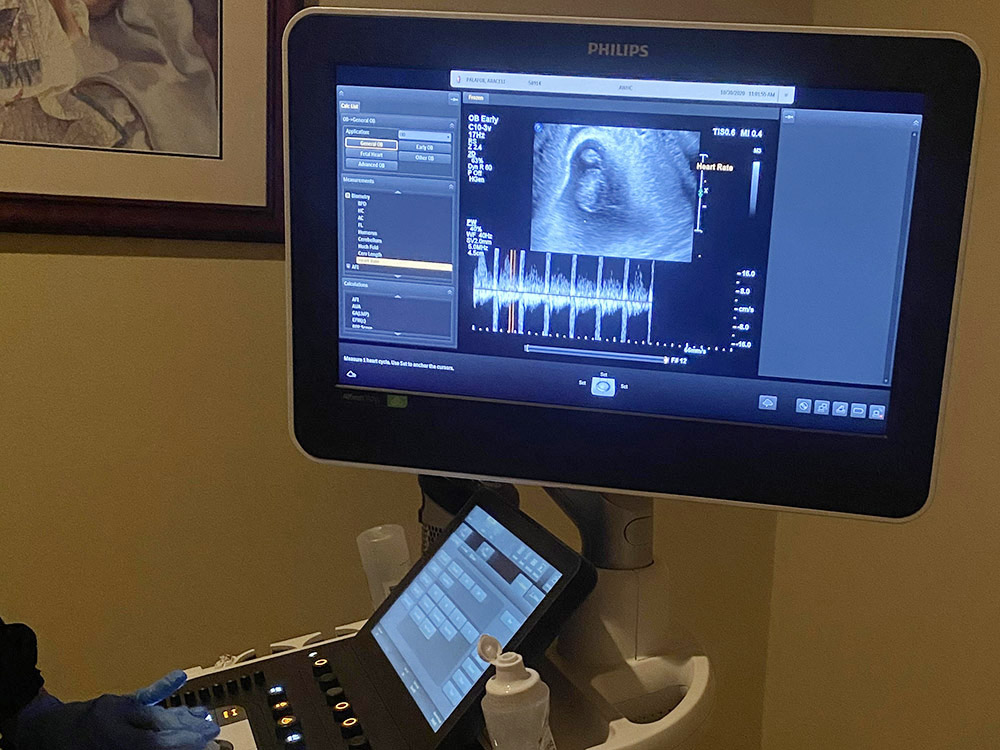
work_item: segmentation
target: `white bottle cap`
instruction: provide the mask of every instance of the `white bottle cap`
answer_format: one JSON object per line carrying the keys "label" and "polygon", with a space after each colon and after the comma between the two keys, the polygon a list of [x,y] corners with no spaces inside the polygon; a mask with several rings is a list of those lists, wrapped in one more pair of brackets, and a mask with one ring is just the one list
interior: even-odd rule
{"label": "white bottle cap", "polygon": [[537,672],[525,668],[521,655],[513,652],[503,652],[499,642],[495,637],[485,634],[480,637],[477,649],[480,658],[494,665],[497,673],[487,682],[486,689],[489,694],[498,695],[514,695],[527,691],[536,685],[540,680]]}

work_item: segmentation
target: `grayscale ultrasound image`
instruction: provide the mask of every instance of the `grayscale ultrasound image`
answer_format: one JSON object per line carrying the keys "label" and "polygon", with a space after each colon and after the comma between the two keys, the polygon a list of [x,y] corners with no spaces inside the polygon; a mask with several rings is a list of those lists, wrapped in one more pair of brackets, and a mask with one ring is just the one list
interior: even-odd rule
{"label": "grayscale ultrasound image", "polygon": [[694,165],[700,148],[700,132],[566,124],[536,123],[534,140],[533,203],[531,251],[624,257],[647,260],[689,262],[692,256],[697,196],[697,182]]}

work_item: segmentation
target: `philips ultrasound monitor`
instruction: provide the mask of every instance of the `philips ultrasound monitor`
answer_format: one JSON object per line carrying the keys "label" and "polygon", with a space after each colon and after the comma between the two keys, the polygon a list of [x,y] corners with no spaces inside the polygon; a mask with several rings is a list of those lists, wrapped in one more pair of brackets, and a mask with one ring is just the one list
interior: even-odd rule
{"label": "philips ultrasound monitor", "polygon": [[776,27],[678,26],[658,22],[325,9],[309,9],[295,18],[284,36],[291,417],[294,439],[312,458],[353,464],[635,493],[652,493],[890,518],[912,517],[930,498],[982,75],[978,56],[965,40],[944,35]]}

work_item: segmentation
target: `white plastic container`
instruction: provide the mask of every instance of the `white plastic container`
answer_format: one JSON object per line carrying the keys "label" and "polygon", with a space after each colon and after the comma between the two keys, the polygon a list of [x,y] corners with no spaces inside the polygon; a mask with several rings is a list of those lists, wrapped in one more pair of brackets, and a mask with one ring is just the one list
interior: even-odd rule
{"label": "white plastic container", "polygon": [[496,750],[556,750],[549,725],[550,690],[534,669],[525,668],[521,655],[511,652],[502,653],[502,649],[496,638],[484,634],[479,640],[478,651],[480,658],[494,665],[497,673],[486,683],[486,694],[482,701],[482,708],[491,745]]}
{"label": "white plastic container", "polygon": [[395,586],[404,578],[411,566],[410,557],[403,527],[399,525],[389,524],[374,527],[363,532],[357,538],[357,544],[363,567],[368,579],[373,608],[377,609]]}

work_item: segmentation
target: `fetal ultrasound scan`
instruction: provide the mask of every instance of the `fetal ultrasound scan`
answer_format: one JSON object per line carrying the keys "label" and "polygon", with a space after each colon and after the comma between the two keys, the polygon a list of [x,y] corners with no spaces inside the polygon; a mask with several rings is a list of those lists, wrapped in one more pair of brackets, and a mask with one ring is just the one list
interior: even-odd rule
{"label": "fetal ultrasound scan", "polygon": [[569,124],[535,123],[533,165],[533,210],[531,230],[531,251],[619,257],[647,260],[691,262],[697,198],[697,180],[694,166],[700,147],[700,132]]}

